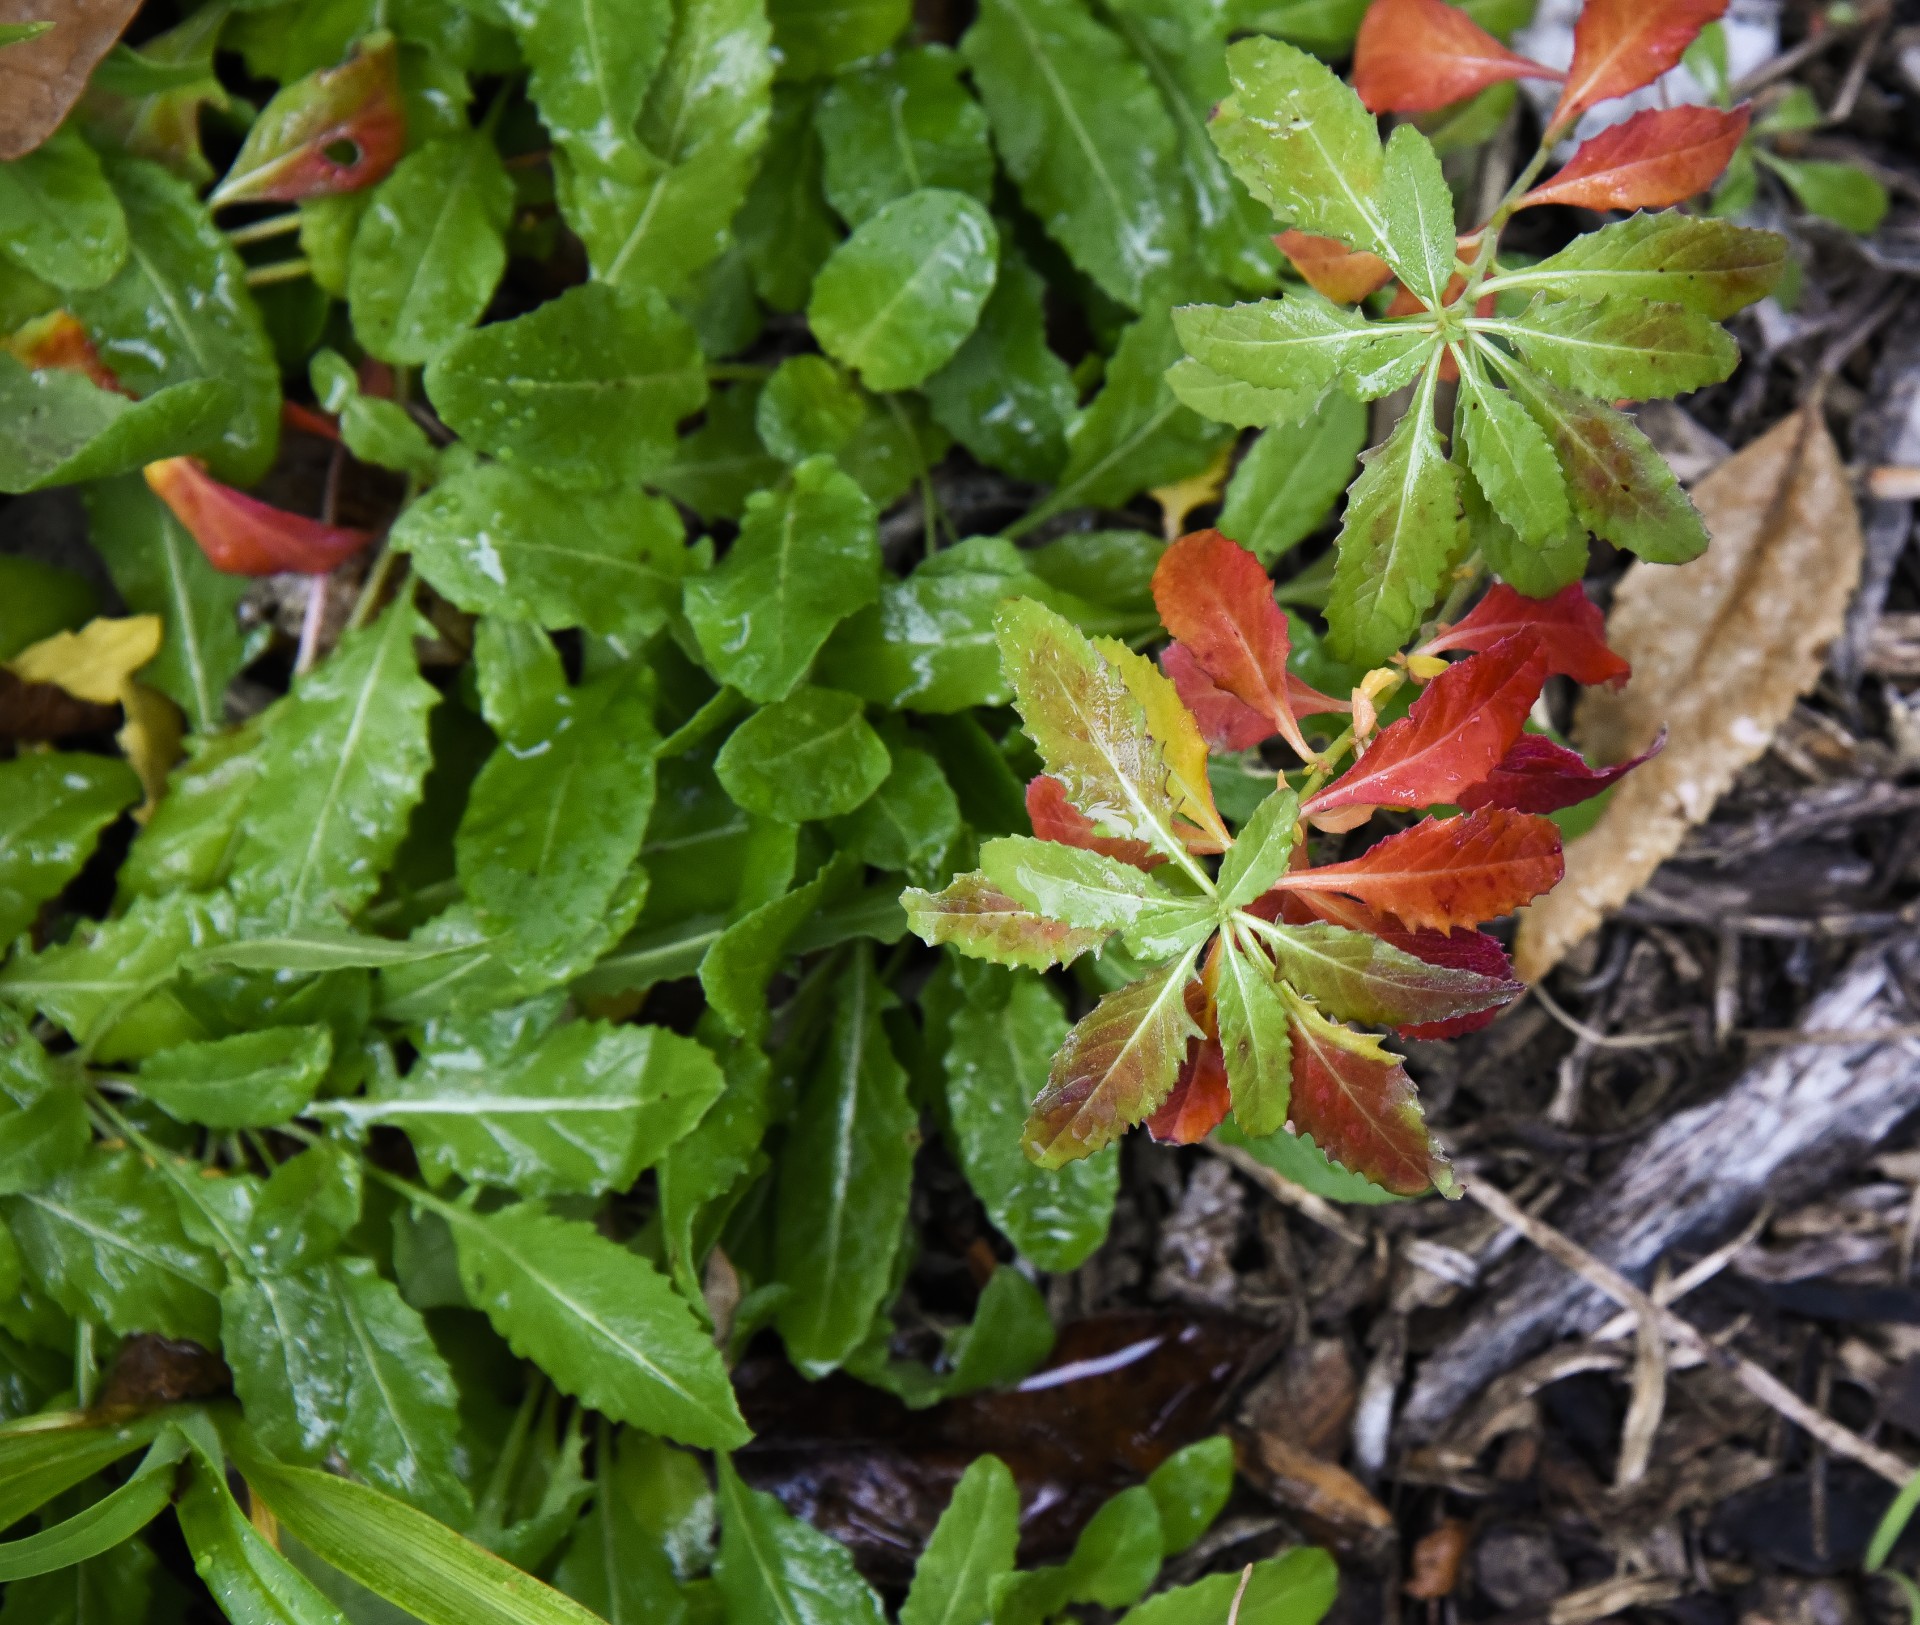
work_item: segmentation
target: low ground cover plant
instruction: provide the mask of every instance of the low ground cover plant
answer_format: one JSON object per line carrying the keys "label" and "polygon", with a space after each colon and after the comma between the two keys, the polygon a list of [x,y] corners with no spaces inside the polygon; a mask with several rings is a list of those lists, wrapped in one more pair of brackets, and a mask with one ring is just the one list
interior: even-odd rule
{"label": "low ground cover plant", "polygon": [[[823,12],[783,0],[280,2],[143,14],[132,43],[83,51],[78,13],[0,47],[37,91],[0,118],[0,482],[22,513],[83,515],[87,552],[3,559],[0,828],[0,1524],[6,1619],[279,1621],[880,1620],[884,1604],[841,1547],[755,1488],[731,1365],[757,1337],[812,1380],[843,1371],[917,1408],[1021,1379],[1053,1346],[1040,1279],[1083,1263],[1105,1239],[1127,1127],[1186,1144],[1219,1132],[1325,1196],[1379,1202],[1453,1184],[1382,1032],[1440,1038],[1491,1020],[1520,990],[1490,924],[1555,883],[1563,818],[1634,764],[1590,765],[1541,728],[1544,689],[1627,677],[1581,585],[1590,534],[1656,561],[1692,558],[1707,538],[1673,476],[1617,403],[1717,382],[1738,358],[1720,323],[1780,276],[1777,237],[1674,206],[1710,188],[1748,133],[1743,109],[1661,108],[1597,133],[1541,179],[1582,116],[1669,68],[1720,8],[1590,0],[1564,74],[1507,50],[1515,8],[1394,0],[1313,22],[1167,0],[989,0],[950,27],[883,0]],[[1227,1502],[1232,1450],[1209,1439],[1108,1501],[1061,1563],[1018,1566],[1019,1486],[993,1456],[959,1479],[899,1617],[1020,1623],[1092,1604],[1161,1624],[1307,1625],[1332,1601],[1332,1561],[1306,1548],[1140,1600]],[[916,1265],[913,1175],[926,1137],[959,1169],[996,1237],[971,1315],[895,1317]],[[1516,79],[1562,81],[1533,155],[1484,220],[1467,213],[1418,119],[1511,119]],[[1596,225],[1537,259],[1502,247],[1514,216],[1555,205]]]}

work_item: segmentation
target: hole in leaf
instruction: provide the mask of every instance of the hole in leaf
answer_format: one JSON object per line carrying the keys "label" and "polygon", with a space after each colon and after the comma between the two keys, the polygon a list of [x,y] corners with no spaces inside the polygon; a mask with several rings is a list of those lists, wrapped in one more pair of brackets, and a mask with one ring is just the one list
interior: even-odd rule
{"label": "hole in leaf", "polygon": [[343,167],[350,167],[360,161],[362,155],[360,145],[350,138],[343,137],[327,144],[322,150],[324,155],[330,162]]}

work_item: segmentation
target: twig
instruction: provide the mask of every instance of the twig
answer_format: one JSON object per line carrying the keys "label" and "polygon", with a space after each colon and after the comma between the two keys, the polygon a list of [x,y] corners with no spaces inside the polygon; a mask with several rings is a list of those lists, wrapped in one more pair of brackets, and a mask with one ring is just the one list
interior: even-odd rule
{"label": "twig", "polygon": [[296,280],[307,276],[311,268],[308,258],[301,257],[252,268],[245,273],[245,281],[248,287],[258,287]]}
{"label": "twig", "polygon": [[[1772,1217],[1772,1206],[1764,1205],[1738,1235],[1669,1280],[1656,1284],[1650,1295],[1658,1306],[1666,1308],[1720,1273],[1742,1249],[1758,1237]],[[1639,1323],[1637,1315],[1629,1311],[1623,1311],[1601,1326],[1593,1335],[1594,1342],[1613,1341],[1625,1336]]]}
{"label": "twig", "polygon": [[330,577],[325,573],[310,575],[308,593],[294,667],[295,677],[305,674],[315,663],[328,595]]}
{"label": "twig", "polygon": [[1226,1625],[1238,1625],[1240,1609],[1254,1571],[1254,1564],[1248,1563],[1243,1570],[1228,1612]]}
{"label": "twig", "polygon": [[1805,1031],[1789,1029],[1740,1029],[1734,1035],[1754,1045],[1788,1047],[1877,1043],[1920,1038],[1920,1024],[1899,1024],[1880,1028],[1844,1029]]}
{"label": "twig", "polygon": [[237,247],[264,241],[299,229],[302,222],[301,211],[295,209],[254,221],[226,232],[229,243]]}
{"label": "twig", "polygon": [[1357,1247],[1366,1247],[1369,1237],[1345,1219],[1334,1205],[1270,1168],[1241,1147],[1204,1142],[1204,1149],[1221,1158],[1264,1189],[1270,1196]]}
{"label": "twig", "polygon": [[1765,86],[1790,75],[1806,62],[1845,38],[1855,29],[1877,23],[1889,13],[1886,4],[1865,9],[1851,26],[1828,28],[1803,40],[1795,46],[1772,58],[1729,86],[1728,97],[1733,104],[1746,99]]}
{"label": "twig", "polygon": [[1549,1224],[1526,1212],[1496,1187],[1476,1179],[1464,1192],[1507,1226],[1518,1231],[1557,1262],[1642,1319],[1653,1317],[1673,1343],[1704,1361],[1718,1366],[1750,1393],[1835,1453],[1859,1462],[1895,1485],[1906,1485],[1916,1470],[1896,1455],[1877,1446],[1825,1415],[1756,1363],[1732,1351],[1718,1347],[1689,1322],[1654,1302],[1647,1294]]}
{"label": "twig", "polygon": [[1574,1016],[1557,1003],[1541,984],[1534,984],[1529,991],[1556,1021],[1584,1041],[1596,1047],[1616,1049],[1643,1049],[1678,1041],[1692,1036],[1692,1028],[1664,1029],[1653,1033],[1612,1036],[1601,1033]]}

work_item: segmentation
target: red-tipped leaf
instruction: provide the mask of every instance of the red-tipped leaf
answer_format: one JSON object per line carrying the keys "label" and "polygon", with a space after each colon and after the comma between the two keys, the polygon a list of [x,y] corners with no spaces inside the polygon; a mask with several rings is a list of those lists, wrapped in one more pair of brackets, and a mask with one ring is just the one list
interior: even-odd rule
{"label": "red-tipped leaf", "polygon": [[1365,820],[1359,811],[1382,806],[1417,808],[1458,801],[1459,792],[1482,781],[1510,750],[1545,682],[1549,665],[1535,633],[1520,632],[1438,675],[1415,702],[1408,715],[1387,727],[1345,775],[1304,804],[1303,811],[1327,828],[1350,828]]}
{"label": "red-tipped leaf", "polygon": [[1430,1140],[1414,1087],[1398,1058],[1381,1047],[1379,1040],[1331,1022],[1303,1002],[1293,1000],[1291,1121],[1298,1132],[1310,1134],[1318,1147],[1337,1163],[1400,1195],[1420,1195],[1432,1187],[1450,1191],[1453,1182],[1446,1161]]}
{"label": "red-tipped leaf", "polygon": [[260,576],[283,573],[326,574],[374,540],[370,531],[332,525],[282,510],[214,480],[196,459],[178,457],[147,465],[144,472],[148,484],[193,537],[214,567],[227,574]]}
{"label": "red-tipped leaf", "polygon": [[1304,281],[1317,292],[1336,303],[1351,304],[1360,302],[1392,280],[1393,272],[1385,259],[1369,252],[1352,250],[1336,239],[1288,229],[1272,239]]}
{"label": "red-tipped leaf", "polygon": [[369,36],[355,56],[337,68],[320,70],[282,88],[267,104],[253,124],[228,173],[208,200],[215,207],[241,202],[285,202],[354,191],[373,185],[391,170],[405,149],[406,119],[394,38],[385,34]]}
{"label": "red-tipped leaf", "polygon": [[1575,48],[1562,93],[1549,123],[1562,130],[1587,109],[1604,100],[1624,95],[1649,83],[1674,66],[1704,27],[1724,14],[1729,0],[1588,0],[1575,25]]}
{"label": "red-tipped leaf", "polygon": [[1195,719],[1205,740],[1217,751],[1242,751],[1254,747],[1275,733],[1267,717],[1217,686],[1191,651],[1177,641],[1164,648],[1159,661],[1166,676],[1174,683],[1179,699]]}
{"label": "red-tipped leaf", "polygon": [[1141,869],[1151,869],[1167,860],[1141,840],[1101,837],[1096,832],[1096,825],[1069,802],[1063,783],[1048,775],[1038,775],[1026,786],[1026,807],[1035,837],[1090,850]]}
{"label": "red-tipped leaf", "polygon": [[128,393],[102,359],[83,325],[70,313],[60,308],[28,322],[4,342],[4,347],[30,370],[55,369],[81,373],[99,388],[122,394]]}
{"label": "red-tipped leaf", "polygon": [[1285,874],[1275,889],[1294,893],[1337,892],[1393,918],[1406,929],[1444,932],[1504,916],[1557,884],[1564,870],[1559,829],[1547,819],[1500,808],[1485,808],[1453,818],[1424,820],[1408,830],[1383,839],[1356,859]]}
{"label": "red-tipped leaf", "polygon": [[1224,1055],[1218,1035],[1191,1040],[1186,1061],[1182,1066],[1172,1092],[1146,1123],[1153,1139],[1170,1144],[1193,1144],[1202,1140],[1226,1118],[1231,1102]]}
{"label": "red-tipped leaf", "polygon": [[1747,131],[1751,110],[1745,106],[1729,111],[1689,104],[1671,109],[1646,109],[1588,139],[1554,178],[1524,195],[1517,208],[1556,203],[1603,211],[1665,208],[1707,191],[1720,177]]}
{"label": "red-tipped leaf", "polygon": [[1538,632],[1549,675],[1567,676],[1584,685],[1607,684],[1618,689],[1631,675],[1631,665],[1606,645],[1604,616],[1579,583],[1571,583],[1549,599],[1528,598],[1504,583],[1496,583],[1467,616],[1445,629],[1416,652],[1429,655],[1458,650],[1486,652],[1505,639],[1525,631]]}
{"label": "red-tipped leaf", "polygon": [[1433,110],[1467,98],[1496,83],[1522,78],[1559,80],[1561,73],[1509,50],[1461,10],[1440,0],[1374,0],[1363,18],[1356,41],[1352,85],[1365,105],[1373,112],[1415,113]]}
{"label": "red-tipped leaf", "polygon": [[1492,773],[1481,783],[1462,792],[1457,801],[1464,808],[1500,807],[1530,813],[1548,813],[1581,803],[1604,791],[1663,748],[1666,736],[1664,729],[1647,751],[1625,762],[1602,768],[1591,767],[1578,753],[1543,736],[1523,733]]}

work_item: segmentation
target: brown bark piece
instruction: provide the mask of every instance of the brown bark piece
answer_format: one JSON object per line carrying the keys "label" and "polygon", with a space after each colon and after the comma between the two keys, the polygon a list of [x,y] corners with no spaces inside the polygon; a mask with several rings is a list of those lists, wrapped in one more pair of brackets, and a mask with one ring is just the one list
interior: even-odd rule
{"label": "brown bark piece", "polygon": [[1597,762],[1620,762],[1648,747],[1663,725],[1670,731],[1665,751],[1624,779],[1595,828],[1567,846],[1565,880],[1522,915],[1514,959],[1521,978],[1536,982],[1647,880],[1712,808],[1740,770],[1762,754],[1780,725],[1818,678],[1825,649],[1840,630],[1860,571],[1863,545],[1859,519],[1844,467],[1816,406],[1782,422],[1707,475],[1692,492],[1713,540],[1704,556],[1682,567],[1636,563],[1617,590],[1608,625],[1609,643],[1634,664],[1633,678],[1618,695],[1595,689],[1582,696],[1575,739]]}
{"label": "brown bark piece", "polygon": [[0,49],[0,160],[13,160],[36,148],[52,134],[84,90],[93,68],[117,40],[138,8],[139,0],[0,0],[0,23],[53,22],[53,28],[35,38]]}

